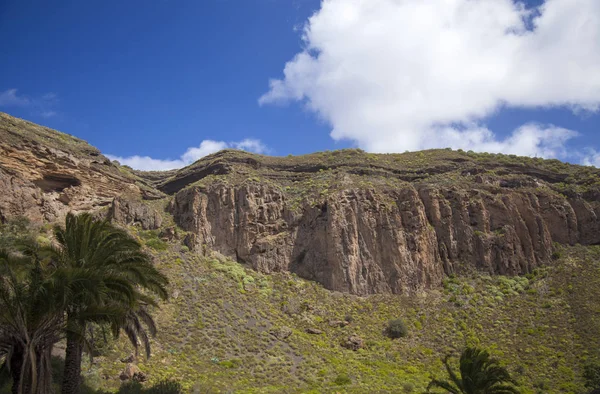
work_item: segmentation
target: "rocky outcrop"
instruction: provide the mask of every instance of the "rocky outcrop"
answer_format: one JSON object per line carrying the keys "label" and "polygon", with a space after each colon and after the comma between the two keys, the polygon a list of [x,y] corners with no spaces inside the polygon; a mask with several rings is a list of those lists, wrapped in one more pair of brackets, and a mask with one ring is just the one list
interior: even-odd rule
{"label": "rocky outcrop", "polygon": [[135,382],[146,382],[147,378],[146,374],[141,371],[137,365],[130,363],[128,363],[125,368],[118,377],[123,381],[129,380]]}
{"label": "rocky outcrop", "polygon": [[23,215],[35,221],[42,221],[48,212],[44,212],[43,206],[48,207],[50,204],[43,199],[43,193],[33,184],[0,167],[0,190],[3,190],[0,194],[0,222],[3,222],[12,217]]}
{"label": "rocky outcrop", "polygon": [[548,189],[500,190],[495,186],[482,185],[476,189],[405,183],[402,187],[378,190],[357,188],[340,190],[318,202],[294,207],[279,188],[256,182],[235,186],[217,182],[206,186],[189,187],[176,194],[169,208],[178,224],[193,235],[193,243],[198,247],[214,249],[262,272],[291,271],[305,278],[318,281],[328,288],[362,295],[376,293],[409,293],[438,285],[444,275],[478,269],[491,273],[511,275],[528,273],[534,268],[550,261],[554,242],[569,244],[582,243],[589,244],[600,243],[600,233],[594,230],[598,225],[599,205],[579,198],[568,199]]}
{"label": "rocky outcrop", "polygon": [[163,194],[145,186],[132,175],[120,170],[118,166],[105,157],[95,148],[77,138],[0,113],[0,202],[0,221],[17,216],[26,216],[36,222],[61,220],[68,212],[97,211],[111,204],[115,197],[126,195],[138,198],[154,198]]}
{"label": "rocky outcrop", "polygon": [[347,349],[355,351],[364,348],[364,340],[356,334],[353,334],[344,341],[342,342],[342,346]]}
{"label": "rocky outcrop", "polygon": [[144,230],[161,228],[162,222],[162,216],[158,211],[150,207],[139,200],[116,197],[113,200],[108,212],[108,218],[118,223],[129,225],[138,225]]}

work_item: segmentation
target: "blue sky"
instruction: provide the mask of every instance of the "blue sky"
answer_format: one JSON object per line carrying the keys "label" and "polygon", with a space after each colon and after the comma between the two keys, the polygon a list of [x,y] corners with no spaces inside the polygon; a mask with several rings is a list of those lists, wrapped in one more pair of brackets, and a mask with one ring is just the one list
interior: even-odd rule
{"label": "blue sky", "polygon": [[[297,154],[356,146],[372,151],[400,151],[434,147],[438,145],[546,156],[599,165],[600,79],[598,66],[600,34],[599,22],[585,17],[600,11],[597,0],[581,0],[579,10],[566,12],[564,18],[580,21],[581,33],[570,33],[548,15],[561,13],[568,0],[554,0],[553,9],[534,9],[544,1],[529,1],[518,10],[510,0],[474,7],[464,0],[463,8],[449,9],[442,0],[407,1],[405,7],[389,0],[269,0],[44,1],[40,0],[0,0],[0,110],[81,137],[110,155],[141,169],[177,167],[222,147],[235,147],[278,155]],[[539,26],[526,26],[515,40],[506,38],[507,32],[520,29],[514,15],[530,20],[541,13]],[[431,25],[424,30],[412,22],[420,19]],[[437,27],[436,14],[448,16]],[[495,20],[479,23],[492,15]],[[559,44],[539,45],[550,40]]]}

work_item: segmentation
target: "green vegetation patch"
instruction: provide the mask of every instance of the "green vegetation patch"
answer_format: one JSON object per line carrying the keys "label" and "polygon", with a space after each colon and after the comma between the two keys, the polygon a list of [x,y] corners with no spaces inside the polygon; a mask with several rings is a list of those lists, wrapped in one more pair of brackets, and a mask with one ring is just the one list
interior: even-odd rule
{"label": "green vegetation patch", "polygon": [[[502,361],[525,393],[576,393],[585,391],[585,366],[600,359],[600,324],[598,312],[600,299],[600,247],[565,248],[552,267],[537,270],[527,277],[493,277],[477,273],[447,278],[441,291],[434,290],[415,296],[380,295],[361,297],[327,291],[317,284],[286,273],[261,274],[219,255],[202,257],[171,245],[169,249],[156,254],[157,265],[170,276],[173,297],[156,312],[159,330],[150,359],[141,358],[137,365],[148,375],[150,385],[165,379],[180,381],[184,390],[217,393],[307,393],[424,392],[431,376],[445,377],[442,358],[449,354],[458,354],[466,345],[488,349],[492,357]],[[102,355],[103,361],[92,367],[89,378],[106,390],[118,390],[119,383],[116,377],[125,365],[118,361],[132,351],[125,340],[120,340]],[[391,339],[386,334],[388,322],[401,318],[408,331],[405,337]],[[354,352],[341,345],[354,334],[364,341],[364,347]],[[350,321],[348,325],[329,324],[343,320]],[[306,331],[319,330],[322,334],[313,334]]]}

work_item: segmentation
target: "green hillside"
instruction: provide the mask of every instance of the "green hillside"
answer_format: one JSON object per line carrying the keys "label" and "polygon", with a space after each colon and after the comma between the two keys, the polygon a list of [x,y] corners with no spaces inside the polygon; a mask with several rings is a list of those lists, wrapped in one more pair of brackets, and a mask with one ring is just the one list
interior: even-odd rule
{"label": "green hillside", "polygon": [[[360,297],[327,291],[317,284],[286,274],[262,275],[216,254],[206,258],[189,252],[184,246],[157,241],[156,233],[140,232],[141,238],[154,247],[157,265],[168,274],[172,283],[172,299],[157,312],[160,332],[154,343],[152,358],[138,360],[139,368],[148,374],[150,383],[166,378],[179,380],[189,392],[212,393],[338,393],[423,393],[431,376],[443,376],[441,357],[451,352],[458,352],[467,345],[481,346],[503,361],[520,383],[524,393],[584,393],[583,364],[600,358],[600,247],[576,247],[560,249],[552,266],[541,269],[526,277],[490,277],[473,272],[471,276],[447,278],[440,288],[411,297],[387,295]],[[118,360],[129,355],[130,349],[124,340],[109,346],[99,358],[84,368],[88,386],[115,391],[119,386],[118,375],[125,365]],[[402,318],[409,330],[407,337],[391,340],[384,334],[388,320]],[[356,351],[347,349],[341,345],[354,333],[364,341],[364,348]],[[318,329],[322,334],[309,334],[306,329]],[[336,324],[345,320],[351,322],[343,328]]]}

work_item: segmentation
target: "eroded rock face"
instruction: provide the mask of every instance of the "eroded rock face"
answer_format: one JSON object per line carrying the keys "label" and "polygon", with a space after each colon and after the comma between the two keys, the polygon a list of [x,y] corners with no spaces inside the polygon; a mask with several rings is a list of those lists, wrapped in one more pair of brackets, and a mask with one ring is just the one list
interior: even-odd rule
{"label": "eroded rock face", "polygon": [[476,268],[491,273],[511,275],[527,273],[536,267],[550,261],[554,242],[569,244],[582,243],[589,244],[600,243],[598,228],[598,205],[579,198],[570,200],[550,191],[512,190],[495,194],[486,188],[469,190],[420,184],[406,184],[400,188],[381,191],[353,188],[339,191],[316,204],[293,207],[278,188],[262,184],[248,184],[236,187],[221,183],[206,186],[189,187],[176,194],[169,208],[179,226],[194,234],[193,244],[214,249],[262,272],[291,271],[305,278],[318,281],[330,289],[363,295],[377,293],[409,293],[438,285],[445,274],[468,271]]}
{"label": "eroded rock face", "polygon": [[108,212],[108,218],[122,224],[129,225],[140,225],[144,230],[153,229],[157,229],[161,227],[162,223],[162,216],[158,211],[150,207],[139,200],[120,197],[118,197],[113,200]]}
{"label": "eroded rock face", "polygon": [[[0,220],[5,220],[17,216],[26,216],[31,220],[37,222],[52,222],[62,220],[67,212],[97,211],[111,204],[115,197],[125,195],[141,198],[153,193],[150,189],[144,190],[140,188],[133,176],[121,171],[95,148],[76,138],[0,113]],[[154,194],[161,195],[157,190]]]}

